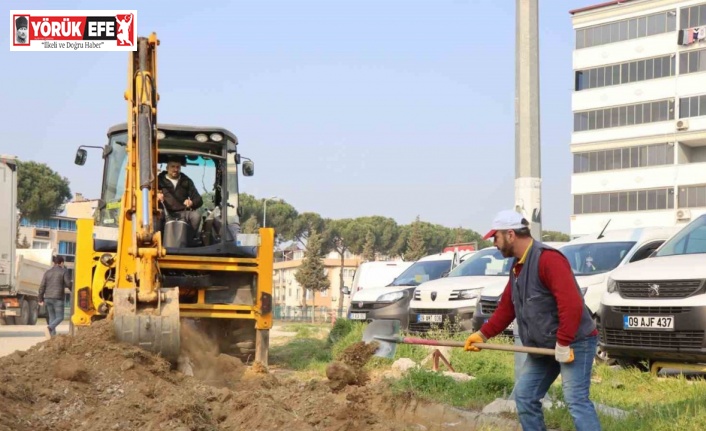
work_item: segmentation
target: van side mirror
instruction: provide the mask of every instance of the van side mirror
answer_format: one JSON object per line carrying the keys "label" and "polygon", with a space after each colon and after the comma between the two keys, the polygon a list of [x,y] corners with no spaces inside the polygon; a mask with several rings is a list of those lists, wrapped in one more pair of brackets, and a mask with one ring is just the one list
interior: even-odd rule
{"label": "van side mirror", "polygon": [[244,176],[253,176],[254,174],[254,164],[251,160],[247,160],[243,162],[242,167],[242,171]]}
{"label": "van side mirror", "polygon": [[87,152],[85,149],[81,148],[77,150],[75,157],[75,162],[73,162],[77,165],[82,166],[84,165],[87,158]]}
{"label": "van side mirror", "polygon": [[345,295],[349,295],[350,293],[350,289],[346,286],[345,285],[342,289],[342,293]]}

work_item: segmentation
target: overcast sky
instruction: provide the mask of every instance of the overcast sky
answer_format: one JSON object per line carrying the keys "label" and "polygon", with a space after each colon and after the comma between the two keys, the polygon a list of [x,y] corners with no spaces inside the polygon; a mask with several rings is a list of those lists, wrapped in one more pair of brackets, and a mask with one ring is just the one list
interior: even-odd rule
{"label": "overcast sky", "polygon": [[[418,215],[423,220],[452,227],[461,226],[484,232],[497,211],[514,206],[514,87],[515,1],[463,0],[252,1],[224,2],[100,1],[102,9],[138,9],[138,34],[157,33],[161,43],[158,53],[159,122],[225,126],[239,136],[241,153],[255,161],[256,175],[243,181],[241,190],[259,197],[279,196],[302,211],[314,211],[331,218],[384,215],[406,225]],[[0,31],[5,48],[0,51],[0,125],[0,153],[45,163],[70,180],[71,190],[92,198],[99,197],[101,169],[99,153],[91,153],[85,167],[76,167],[72,161],[78,144],[104,145],[109,126],[126,121],[126,52],[9,52],[10,19],[4,19]],[[568,231],[572,206],[570,192],[571,159],[570,150],[573,34],[569,9],[593,4],[590,0],[541,0],[540,5],[542,186],[543,229]],[[97,2],[6,0],[6,18],[10,9],[95,9]]]}

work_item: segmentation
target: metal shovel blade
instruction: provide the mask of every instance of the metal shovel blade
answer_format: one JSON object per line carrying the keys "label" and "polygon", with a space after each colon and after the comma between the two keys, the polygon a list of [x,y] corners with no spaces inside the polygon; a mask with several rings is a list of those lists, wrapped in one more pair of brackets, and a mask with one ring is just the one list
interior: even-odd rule
{"label": "metal shovel blade", "polygon": [[374,320],[368,324],[363,333],[362,341],[366,343],[377,342],[379,346],[374,355],[375,356],[382,357],[390,359],[394,358],[397,345],[398,344],[377,338],[378,337],[394,337],[400,333],[400,324],[398,320]]}

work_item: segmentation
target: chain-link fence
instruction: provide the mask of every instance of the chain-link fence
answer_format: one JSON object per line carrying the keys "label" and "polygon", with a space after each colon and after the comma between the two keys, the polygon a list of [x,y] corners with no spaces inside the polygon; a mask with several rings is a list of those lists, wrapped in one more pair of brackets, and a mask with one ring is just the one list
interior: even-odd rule
{"label": "chain-link fence", "polygon": [[312,313],[313,315],[313,322],[319,323],[326,322],[331,322],[335,319],[343,317],[343,318],[347,317],[348,309],[346,306],[339,312],[338,308],[320,307],[313,307],[309,306],[304,309],[302,307],[280,306],[274,306],[274,319],[280,321],[303,322],[312,322]]}

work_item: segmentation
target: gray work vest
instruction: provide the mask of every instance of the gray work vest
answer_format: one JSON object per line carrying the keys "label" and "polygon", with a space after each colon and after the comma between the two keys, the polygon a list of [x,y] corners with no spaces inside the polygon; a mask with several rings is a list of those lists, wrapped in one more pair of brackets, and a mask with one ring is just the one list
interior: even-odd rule
{"label": "gray work vest", "polygon": [[[512,299],[516,316],[520,338],[523,345],[533,347],[554,348],[557,341],[556,337],[559,325],[558,310],[555,298],[552,293],[542,282],[539,275],[539,262],[541,254],[544,250],[556,250],[535,240],[529,250],[524,264],[517,278],[514,273],[514,269],[510,271],[510,278],[512,285]],[[573,342],[587,338],[596,328],[595,324],[585,303],[576,279],[572,275],[571,286],[564,287],[577,289],[581,298],[583,309],[581,320]],[[558,253],[566,260],[565,255]],[[516,259],[513,268],[518,263]]]}

